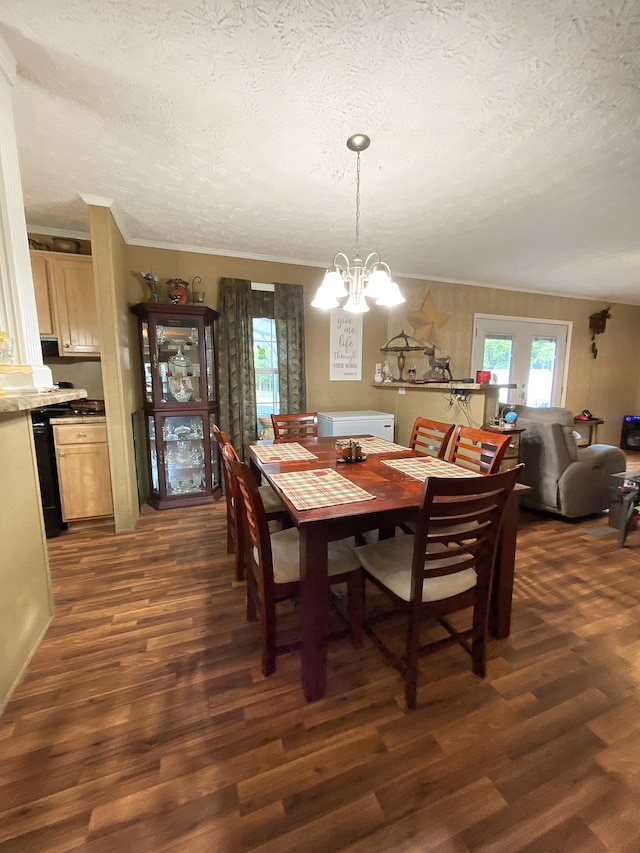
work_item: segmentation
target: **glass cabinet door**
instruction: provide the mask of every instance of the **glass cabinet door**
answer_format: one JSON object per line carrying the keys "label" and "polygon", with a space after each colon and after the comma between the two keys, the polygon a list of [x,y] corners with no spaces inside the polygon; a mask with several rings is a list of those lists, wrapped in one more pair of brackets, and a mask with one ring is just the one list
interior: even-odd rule
{"label": "glass cabinet door", "polygon": [[197,403],[202,401],[202,388],[200,380],[201,360],[199,328],[191,323],[171,319],[168,323],[158,323],[155,330],[156,356],[161,393],[160,398],[161,403]]}
{"label": "glass cabinet door", "polygon": [[210,424],[213,420],[208,413],[192,414],[152,415],[148,417],[151,486],[153,490],[168,497],[186,495],[209,494],[219,483],[219,468],[216,442],[211,440]]}

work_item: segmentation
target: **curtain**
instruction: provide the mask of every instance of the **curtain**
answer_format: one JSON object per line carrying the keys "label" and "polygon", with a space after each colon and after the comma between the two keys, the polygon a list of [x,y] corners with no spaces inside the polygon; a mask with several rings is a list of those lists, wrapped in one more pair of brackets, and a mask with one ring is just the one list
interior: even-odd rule
{"label": "curtain", "polygon": [[276,284],[274,286],[274,314],[278,347],[278,360],[280,411],[284,413],[301,413],[306,411],[306,377],[305,354],[304,313],[304,297],[302,285]]}
{"label": "curtain", "polygon": [[219,382],[220,428],[227,432],[240,457],[244,459],[244,442],[257,438],[257,420],[253,350],[252,311],[252,293],[250,280],[220,278],[220,300],[218,374]]}

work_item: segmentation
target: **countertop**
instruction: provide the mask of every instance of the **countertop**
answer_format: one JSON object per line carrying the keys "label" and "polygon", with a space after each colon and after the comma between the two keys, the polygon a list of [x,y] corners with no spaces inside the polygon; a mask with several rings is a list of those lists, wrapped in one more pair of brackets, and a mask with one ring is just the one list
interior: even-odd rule
{"label": "countertop", "polygon": [[0,396],[0,414],[31,410],[54,404],[73,401],[87,398],[87,391],[83,389],[65,389],[51,391],[38,394],[30,395]]}
{"label": "countertop", "polygon": [[370,383],[372,387],[383,389],[391,389],[406,388],[414,390],[444,390],[461,389],[465,391],[476,391],[491,392],[498,391],[502,388],[515,389],[517,384],[470,383],[459,380],[455,380],[443,382],[435,381],[415,381],[413,382],[393,380],[390,382],[374,382]]}
{"label": "countertop", "polygon": [[106,424],[106,417],[104,413],[101,414],[85,415],[75,415],[77,414],[63,415],[50,419],[50,423],[54,425],[59,424]]}

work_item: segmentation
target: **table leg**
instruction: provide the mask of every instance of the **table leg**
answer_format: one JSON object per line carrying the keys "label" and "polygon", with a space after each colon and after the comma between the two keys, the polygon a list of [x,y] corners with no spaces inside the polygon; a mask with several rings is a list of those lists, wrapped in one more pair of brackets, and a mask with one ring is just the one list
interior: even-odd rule
{"label": "table leg", "polygon": [[494,570],[489,619],[489,631],[496,639],[503,639],[509,636],[510,632],[517,532],[519,513],[519,496],[513,493],[509,497],[505,508]]}
{"label": "table leg", "polygon": [[633,509],[638,497],[639,490],[635,489],[631,492],[627,493],[622,496],[621,518],[621,527],[619,533],[619,547],[624,547],[629,523],[633,513]]}
{"label": "table leg", "polygon": [[323,697],[326,689],[326,676],[329,614],[327,557],[328,545],[327,541],[303,526],[300,530],[300,604],[302,643],[301,652],[301,675],[303,688],[307,701],[313,701]]}

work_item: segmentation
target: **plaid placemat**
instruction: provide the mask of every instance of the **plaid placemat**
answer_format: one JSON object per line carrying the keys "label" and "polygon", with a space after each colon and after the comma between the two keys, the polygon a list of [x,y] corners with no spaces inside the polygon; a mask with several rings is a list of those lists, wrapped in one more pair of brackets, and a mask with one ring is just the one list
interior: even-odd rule
{"label": "plaid placemat", "polygon": [[313,454],[297,442],[283,442],[271,445],[254,445],[252,449],[254,453],[262,463],[276,462],[299,461],[317,459],[318,457]]}
{"label": "plaid placemat", "polygon": [[361,438],[355,439],[360,445],[364,453],[369,454],[377,454],[404,451],[406,452],[408,448],[404,446],[396,444],[387,440],[375,437],[370,438]]}
{"label": "plaid placemat", "polygon": [[479,477],[484,475],[434,457],[425,456],[417,458],[393,460],[382,460],[382,463],[396,469],[405,474],[418,480],[425,480],[428,476],[451,477]]}
{"label": "plaid placemat", "polygon": [[369,493],[336,472],[332,469],[326,468],[307,471],[286,473],[274,475],[271,478],[279,487],[298,510],[304,510],[374,499],[375,495]]}

